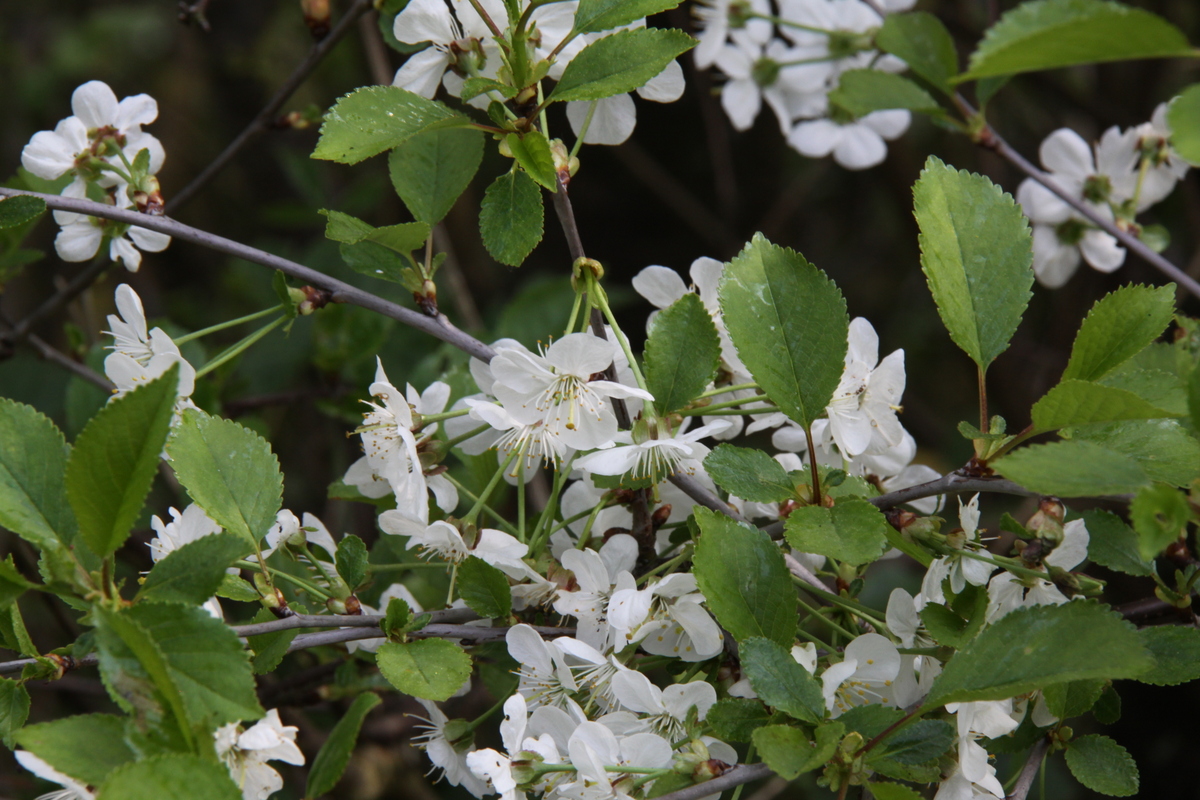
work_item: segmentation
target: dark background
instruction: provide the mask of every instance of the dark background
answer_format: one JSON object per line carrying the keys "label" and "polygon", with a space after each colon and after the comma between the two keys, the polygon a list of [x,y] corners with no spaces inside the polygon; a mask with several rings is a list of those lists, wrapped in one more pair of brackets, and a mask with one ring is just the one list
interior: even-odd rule
{"label": "dark background", "polygon": [[[856,173],[789,150],[768,110],[748,133],[732,131],[713,93],[713,76],[695,73],[685,56],[688,90],[677,104],[639,103],[634,139],[618,148],[586,147],[571,191],[587,253],[602,261],[628,332],[640,337],[649,306],[624,287],[647,264],[667,265],[683,273],[699,255],[728,259],[756,231],[799,251],[833,277],[847,297],[852,316],[867,316],[880,333],[882,354],[904,347],[908,366],[903,422],[922,446],[918,459],[945,472],[971,455],[954,424],[977,418],[974,368],[944,333],[920,272],[910,190],[927,155],[986,175],[1012,193],[1023,176],[961,136],[919,118],[878,168]],[[168,156],[159,178],[169,201],[248,123],[312,45],[295,0],[210,3],[211,32],[179,22],[177,4],[163,0],[92,2],[0,0],[0,166],[0,176],[11,175],[30,136],[70,113],[70,93],[87,79],[105,80],[120,97],[145,92],[159,100],[160,120],[147,128],[163,142]],[[269,436],[287,474],[285,507],[318,514],[334,532],[376,539],[371,509],[326,499],[326,489],[358,454],[350,439],[379,352],[394,383],[423,386],[448,370],[460,386],[464,359],[444,345],[354,308],[337,308],[298,322],[288,337],[276,332],[197,393],[197,401]],[[359,277],[342,266],[316,209],[338,209],[380,225],[406,221],[408,214],[391,189],[382,157],[352,168],[309,159],[317,130],[272,130],[257,139],[174,216],[184,222],[274,252],[411,305],[403,288]],[[530,343],[561,329],[570,301],[570,257],[548,206],[545,239],[520,270],[496,264],[480,245],[476,213],[484,187],[506,166],[490,145],[478,177],[446,221],[439,242],[452,253],[438,284],[441,306],[459,325],[486,340],[509,334]],[[146,254],[140,273],[115,269],[36,333],[98,367],[114,285],[126,280],[141,294],[149,315],[194,330],[274,304],[269,270],[179,242],[160,254]],[[1154,60],[1017,77],[994,101],[988,118],[1012,145],[1035,161],[1039,141],[1056,128],[1071,127],[1091,141],[1111,125],[1128,127],[1148,120],[1156,105],[1200,78],[1196,62]],[[1038,289],[1011,346],[989,371],[990,406],[1016,430],[1027,424],[1029,405],[1057,380],[1079,321],[1094,301],[1120,284],[1165,282],[1132,255],[1120,271],[1107,276],[1084,266],[1062,290]],[[1141,766],[1143,798],[1200,798],[1191,761],[1195,689],[1123,684],[1124,718],[1109,732],[1130,750]],[[398,712],[414,709],[395,696],[371,718],[340,798],[430,797],[419,757],[404,744],[412,722]],[[356,86],[389,81],[404,57],[383,45],[372,13],[342,41],[284,107],[284,112],[323,109]],[[0,393],[38,406],[74,436],[105,396],[23,347],[0,365]],[[319,664],[300,661],[281,670],[285,721],[301,726],[301,746],[311,757],[341,706]],[[0,310],[18,320],[84,266],[59,261],[51,245],[57,227],[45,219],[30,241],[49,255],[1,288]],[[1164,224],[1174,238],[1165,256],[1200,277],[1200,180],[1193,174],[1142,220]],[[111,707],[92,670],[34,690],[33,720]],[[921,0],[919,8],[937,13],[956,36],[964,58],[993,14],[1015,5],[1007,0]],[[73,622],[28,598],[22,604],[37,642],[52,648],[70,640]],[[1160,14],[1200,42],[1200,5],[1192,0],[1133,2]],[[34,784],[0,752],[0,796],[33,797]],[[217,335],[184,352],[197,365],[252,328]],[[1086,797],[1056,759],[1047,797]],[[1147,582],[1113,581],[1109,597],[1115,604],[1149,595]],[[990,497],[983,506],[993,529],[1002,510],[1028,515],[1033,509]],[[124,552],[134,569],[148,568],[143,530]],[[152,511],[187,502],[157,487]],[[685,10],[656,19],[658,25],[690,26]],[[571,141],[564,117],[551,115],[551,133]],[[818,796],[798,784],[780,796]],[[304,783],[291,775],[288,791],[299,797]],[[348,2],[333,2],[335,19]],[[1192,298],[1182,308],[1200,315]]]}

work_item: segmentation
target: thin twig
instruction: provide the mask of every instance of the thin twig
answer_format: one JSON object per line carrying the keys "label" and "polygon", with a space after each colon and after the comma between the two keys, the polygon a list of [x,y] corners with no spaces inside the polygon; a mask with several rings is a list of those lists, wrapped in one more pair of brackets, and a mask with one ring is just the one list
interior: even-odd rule
{"label": "thin twig", "polygon": [[355,0],[343,17],[324,38],[314,44],[306,58],[295,68],[260,112],[208,166],[166,204],[166,213],[172,213],[182,206],[223,169],[246,145],[270,126],[285,103],[328,53],[353,26],[358,18],[372,7],[372,0]]}
{"label": "thin twig", "polygon": [[[379,626],[384,619],[383,615],[297,615],[283,619],[230,627],[240,638],[301,628],[335,628],[328,631],[297,636],[289,648],[289,652],[305,648],[361,639],[384,638]],[[505,627],[491,628],[460,624],[447,624],[441,621],[461,622],[479,618],[471,609],[448,609],[430,612],[434,622],[415,632],[409,634],[410,638],[450,638],[473,642],[496,641],[504,638],[509,629]],[[0,675],[19,673],[27,666],[38,663],[36,659],[28,658],[0,663]],[[532,626],[533,630],[544,636],[573,636],[576,630],[571,628]],[[74,661],[73,667],[91,666],[97,663],[96,655],[92,654]]]}
{"label": "thin twig", "polygon": [[490,347],[458,329],[442,314],[432,317],[403,307],[290,260],[192,227],[165,216],[151,216],[87,200],[0,188],[0,196],[28,195],[41,198],[49,207],[117,221],[156,231],[239,258],[275,269],[310,284],[330,291],[334,302],[358,305],[423,331],[485,361],[489,361],[495,354]]}
{"label": "thin twig", "polygon": [[902,489],[869,499],[876,507],[885,510],[918,499],[944,494],[956,494],[970,492],[986,492],[1028,496],[1037,494],[1016,483],[1000,477],[970,477],[957,472],[952,472],[938,479]]}
{"label": "thin twig", "polygon": [[73,359],[55,348],[37,335],[29,334],[26,338],[26,342],[35,349],[42,358],[58,365],[107,392],[112,392],[116,389],[115,385],[104,376],[84,364]]}
{"label": "thin twig", "polygon": [[1049,746],[1049,741],[1048,737],[1043,737],[1033,747],[1013,789],[1007,796],[1006,800],[1025,800],[1029,793],[1035,778],[1040,768]]}
{"label": "thin twig", "polygon": [[723,514],[738,522],[747,521],[733,507],[718,498],[692,477],[683,473],[674,473],[668,480],[700,505]]}
{"label": "thin twig", "polygon": [[[978,144],[993,151],[1065,202],[1091,223],[1113,236],[1123,245],[1196,297],[1200,297],[1200,283],[1148,246],[1139,238],[1120,228],[1112,221],[1101,216],[1081,199],[1066,191],[1055,182],[1052,177],[1034,165],[1012,147],[990,125],[986,125],[976,138]],[[976,113],[975,109],[959,94],[955,99],[964,115],[971,119]]]}
{"label": "thin twig", "polygon": [[696,800],[773,774],[765,763],[737,766],[720,777],[660,796],[657,800]]}

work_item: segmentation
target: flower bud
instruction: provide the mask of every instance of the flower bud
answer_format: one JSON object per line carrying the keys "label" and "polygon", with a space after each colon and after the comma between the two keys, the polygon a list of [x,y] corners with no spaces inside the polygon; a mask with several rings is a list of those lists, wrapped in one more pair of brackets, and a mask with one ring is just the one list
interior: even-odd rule
{"label": "flower bud", "polygon": [[329,0],[301,0],[301,7],[305,24],[309,29],[314,39],[320,40],[326,36],[330,29],[330,22],[331,16]]}

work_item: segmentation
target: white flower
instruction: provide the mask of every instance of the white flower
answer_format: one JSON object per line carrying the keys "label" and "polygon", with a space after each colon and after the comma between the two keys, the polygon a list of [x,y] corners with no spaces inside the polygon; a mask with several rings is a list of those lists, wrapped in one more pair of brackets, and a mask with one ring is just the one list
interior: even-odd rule
{"label": "white flower", "polygon": [[152,561],[157,562],[184,545],[195,541],[203,537],[221,532],[221,526],[209,517],[199,505],[192,503],[181,514],[174,506],[168,509],[172,521],[165,523],[156,515],[151,518],[151,527],[158,535],[148,543],[151,553]]}
{"label": "white flower", "polygon": [[[1068,602],[1068,598],[1049,580],[1037,578],[1024,579],[1006,571],[995,576],[988,584],[989,601],[986,616],[988,623],[992,623],[1018,608],[1042,605],[1058,605]],[[1045,565],[1068,571],[1086,560],[1089,534],[1082,518],[1066,523],[1063,527],[1063,538],[1056,548],[1042,560]]]}
{"label": "white flower", "polygon": [[178,347],[162,329],[158,328],[148,331],[145,314],[139,296],[126,284],[120,284],[115,291],[115,301],[119,315],[108,315],[107,320],[114,338],[113,351],[105,360],[105,373],[117,388],[116,396],[121,396],[142,384],[159,377],[175,364],[179,364],[179,375],[177,411],[191,404],[187,400],[194,390],[195,370],[182,356]]}
{"label": "white flower", "polygon": [[825,89],[830,72],[829,63],[799,63],[814,57],[812,49],[787,46],[782,40],[776,39],[763,47],[757,43],[724,46],[716,55],[716,65],[729,77],[722,88],[721,103],[735,129],[743,132],[751,127],[764,101],[775,113],[783,135],[788,135],[794,119],[801,116],[813,116],[823,113],[825,105]]}
{"label": "white flower", "polygon": [[419,719],[426,724],[416,726],[421,732],[411,738],[413,745],[425,750],[436,771],[441,771],[442,775],[450,785],[461,786],[477,798],[482,798],[487,792],[487,784],[469,769],[467,759],[472,750],[471,741],[451,742],[446,739],[446,726],[449,721],[447,717],[433,702],[417,698],[417,702],[424,708],[427,716]]}
{"label": "white flower", "polygon": [[473,774],[486,782],[493,791],[501,795],[502,800],[514,800],[524,797],[524,793],[517,790],[517,783],[512,773],[512,759],[516,757],[524,745],[528,714],[526,700],[520,693],[511,696],[503,705],[504,719],[499,726],[502,741],[508,756],[503,755],[492,749],[479,750],[466,754],[466,764]]}
{"label": "white flower", "polygon": [[1132,130],[1136,137],[1136,145],[1142,156],[1150,162],[1141,181],[1138,193],[1137,211],[1145,210],[1170,194],[1177,182],[1183,179],[1190,166],[1170,145],[1172,132],[1167,120],[1168,103],[1157,105],[1150,122],[1143,124]]}
{"label": "white flower", "polygon": [[904,352],[898,349],[880,363],[878,359],[878,336],[868,321],[860,317],[850,323],[848,337],[849,342],[843,375],[826,410],[829,421],[829,431],[843,455],[852,458],[868,451],[873,445],[896,446],[903,442],[904,432],[897,418],[898,403],[905,387]]}
{"label": "white flower", "polygon": [[[324,524],[314,515],[305,511],[302,522],[291,510],[283,509],[277,513],[275,523],[268,531],[265,537],[267,548],[261,553],[264,560],[281,547],[299,547],[311,544],[320,547],[332,559],[336,558],[337,546]],[[322,562],[328,568],[333,569],[332,563]]]}
{"label": "white flower", "polygon": [[[663,480],[676,473],[694,474],[702,469],[701,463],[710,450],[707,446],[700,444],[699,440],[729,428],[730,423],[720,420],[685,433],[691,418],[687,418],[674,432],[660,432],[656,437],[635,428],[636,432],[620,431],[614,437],[614,444],[576,460],[573,465],[585,474],[616,475],[632,473],[635,478],[650,477],[656,481]],[[640,435],[646,436],[640,442],[634,438]]]}
{"label": "white flower", "polygon": [[[441,0],[413,0],[395,18],[393,32],[398,41],[410,44],[429,42],[431,46],[411,55],[395,76],[393,85],[409,90],[424,97],[432,98],[441,82],[453,94],[459,94],[464,76],[480,75],[494,78],[500,65],[500,52],[485,21],[467,0],[454,0],[449,5]],[[480,5],[498,25],[508,21],[504,5],[494,0],[482,0]]]}
{"label": "white flower", "polygon": [[566,652],[554,644],[545,642],[540,635],[528,625],[520,624],[510,628],[505,636],[509,653],[519,665],[518,676],[519,680],[518,691],[532,706],[549,705],[564,705],[580,687],[566,660]]}
{"label": "white flower", "polygon": [[[689,734],[689,724],[704,720],[708,710],[717,702],[716,689],[705,681],[696,681],[684,684],[674,684],[663,690],[656,686],[642,673],[622,667],[612,679],[612,692],[618,702],[631,711],[646,715],[645,720],[653,732],[661,735],[670,741],[678,741]],[[689,715],[694,708],[696,713],[695,720],[689,720]]]}
{"label": "white flower", "polygon": [[843,661],[827,668],[821,677],[826,705],[832,716],[836,717],[852,707],[874,703],[894,707],[898,705],[893,685],[900,671],[901,657],[895,645],[879,634],[868,633],[855,638],[845,649]]}
{"label": "white flower", "polygon": [[577,800],[612,800],[629,797],[631,782],[618,772],[609,773],[605,766],[626,766],[640,768],[662,768],[671,765],[673,753],[670,743],[656,734],[640,733],[620,737],[600,722],[584,722],[578,726],[568,742],[569,761],[577,770],[576,780],[559,788],[560,796]]}
{"label": "white flower", "polygon": [[85,785],[57,771],[41,758],[28,751],[17,750],[12,753],[20,765],[38,777],[51,782],[60,784],[63,789],[41,795],[35,800],[94,800],[95,794]]}
{"label": "white flower", "polygon": [[766,44],[772,37],[772,22],[763,18],[746,18],[749,14],[770,15],[772,11],[769,3],[764,0],[699,0],[691,6],[696,21],[698,45],[693,51],[694,65],[699,69],[707,68],[713,64],[720,49],[728,39],[739,45],[756,44]]}
{"label": "white flower", "polygon": [[553,607],[558,613],[578,618],[577,638],[592,647],[605,652],[612,644],[616,635],[608,621],[609,600],[615,588],[632,587],[633,583],[631,572],[636,563],[638,548],[636,541],[627,534],[615,534],[599,550],[568,550],[562,554],[562,565],[572,572],[577,591],[560,591]]}
{"label": "white flower", "polygon": [[799,122],[788,135],[788,143],[801,154],[815,159],[831,155],[839,165],[852,170],[862,170],[881,164],[887,153],[886,141],[897,138],[906,131],[911,121],[911,112],[898,109],[872,112],[857,120],[846,122],[838,122],[831,119],[815,119]]}
{"label": "white flower", "polygon": [[702,605],[704,598],[698,590],[695,577],[688,573],[674,573],[638,592],[616,590],[609,605],[609,621],[620,645],[622,639],[638,643],[647,653],[679,658],[685,661],[702,661],[721,653],[724,642],[720,628]]}
{"label": "white flower", "polygon": [[[594,101],[572,101],[567,103],[566,114],[572,129],[577,135],[587,126],[583,139],[585,144],[619,145],[628,139],[636,125],[636,107],[631,94],[622,94]],[[661,103],[674,102],[682,96],[685,86],[682,69],[677,61],[671,61],[661,73],[636,90],[636,94],[643,99]]]}
{"label": "white flower", "polygon": [[417,549],[422,557],[436,556],[451,563],[459,563],[469,556],[475,556],[513,577],[520,578],[527,577],[531,569],[521,560],[528,554],[528,547],[512,536],[499,530],[484,528],[479,530],[477,538],[472,547],[468,547],[459,530],[446,521],[436,521],[426,526],[415,522],[394,510],[387,510],[377,519],[381,530],[388,534],[409,536],[406,549]]}
{"label": "white flower", "polygon": [[295,765],[303,765],[306,759],[295,743],[297,727],[282,725],[277,710],[272,709],[255,725],[245,731],[235,722],[220,728],[214,734],[217,756],[227,767],[234,781],[242,791],[244,800],[263,800],[283,787],[282,778],[273,768],[267,765],[267,761],[276,760]]}
{"label": "white flower", "polygon": [[[963,592],[967,584],[982,586],[986,584],[995,568],[992,564],[955,553],[939,557],[931,563],[923,580],[921,594],[922,599],[921,606],[926,602],[945,604],[943,582],[949,577],[952,591],[957,595]],[[959,550],[983,549],[979,541],[978,521],[980,516],[978,508],[978,493],[964,505],[959,497],[961,536],[949,538],[947,543]]]}
{"label": "white flower", "polygon": [[[89,260],[97,254],[106,235],[109,241],[108,256],[114,262],[121,262],[129,272],[137,272],[141,262],[141,251],[160,252],[170,244],[170,236],[161,233],[134,226],[66,212],[55,212],[55,218],[63,226],[55,240],[56,253],[66,262],[79,262]],[[121,208],[132,209],[133,204],[123,204]],[[60,218],[70,216],[69,222]]]}
{"label": "white flower", "polygon": [[[997,798],[1003,798],[1005,794],[1002,786],[995,776],[995,769],[989,762],[987,750],[975,742],[978,737],[993,738],[1007,734],[1018,726],[1018,721],[1012,718],[1012,699],[999,701],[984,701],[946,705],[947,711],[956,714],[958,737],[958,769],[938,793],[938,797],[974,797],[963,792],[979,790]],[[964,785],[965,781],[974,784],[975,789]]]}

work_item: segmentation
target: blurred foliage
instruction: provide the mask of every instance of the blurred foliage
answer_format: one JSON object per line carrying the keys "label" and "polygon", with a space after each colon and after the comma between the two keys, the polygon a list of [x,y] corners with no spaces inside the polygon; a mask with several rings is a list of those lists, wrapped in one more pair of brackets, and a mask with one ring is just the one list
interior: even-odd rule
{"label": "blurred foliage", "polygon": [[[944,333],[920,271],[910,189],[928,153],[988,176],[1012,193],[1022,176],[962,137],[919,118],[878,168],[856,174],[790,151],[768,112],[745,134],[729,128],[708,74],[696,75],[687,58],[688,92],[673,105],[638,102],[639,124],[631,142],[616,148],[584,148],[571,193],[587,252],[605,264],[607,284],[630,334],[640,337],[649,307],[626,288],[635,272],[654,263],[684,272],[699,255],[729,259],[756,230],[803,253],[842,287],[852,314],[874,323],[884,352],[904,347],[909,370],[903,422],[923,447],[919,459],[943,471],[966,461],[971,445],[954,431],[956,422],[975,416],[975,369]],[[312,42],[294,0],[254,3],[213,0],[206,11],[211,31],[179,23],[178,4],[157,0],[0,2],[1,179],[14,173],[28,138],[68,114],[71,90],[88,79],[104,80],[122,97],[144,92],[158,99],[160,119],[149,128],[169,154],[160,178],[168,201],[236,136],[308,51]],[[332,530],[377,540],[370,507],[326,499],[327,488],[357,456],[357,444],[345,436],[357,423],[378,354],[394,383],[422,387],[444,375],[460,397],[470,389],[465,356],[422,334],[348,305],[297,320],[287,335],[277,332],[198,387],[196,401],[267,434],[285,467],[287,508],[318,514]],[[336,208],[378,226],[407,221],[407,212],[391,190],[383,157],[353,168],[308,159],[317,129],[270,129],[174,215],[184,222],[289,258],[411,306],[399,287],[362,277],[343,266],[316,209]],[[546,238],[520,270],[497,265],[481,248],[477,219],[479,199],[504,162],[490,146],[478,177],[446,220],[438,241],[459,281],[439,277],[440,306],[461,326],[487,341],[506,335],[532,346],[561,330],[570,306],[570,260],[561,234],[549,219]],[[147,255],[137,275],[111,269],[92,289],[35,329],[47,341],[98,369],[115,285],[127,280],[142,296],[150,318],[174,333],[201,328],[275,304],[270,271],[176,241],[166,252]],[[1016,78],[991,104],[990,120],[1017,149],[1033,158],[1044,135],[1066,125],[1092,140],[1110,125],[1131,126],[1147,120],[1156,105],[1200,78],[1197,62],[1159,61],[1071,69]],[[1013,343],[989,371],[991,407],[1019,430],[1030,406],[1061,374],[1078,321],[1095,300],[1120,284],[1163,281],[1132,256],[1115,275],[1084,268],[1060,291],[1038,290]],[[1186,726],[1200,705],[1196,684],[1182,688],[1123,687],[1124,718],[1111,735],[1127,744],[1142,768],[1144,797],[1193,797]],[[403,744],[412,729],[411,701],[394,695],[367,721],[363,743],[335,797],[467,796],[443,785],[427,789],[420,758]],[[350,659],[335,671],[298,658],[294,666],[264,680],[262,690],[301,731],[301,747],[311,754],[338,715],[346,688],[376,679]],[[372,13],[344,39],[284,106],[284,113],[325,107],[356,86],[388,81],[404,57],[384,44]],[[105,399],[103,392],[22,347],[0,364],[0,394],[37,406],[74,436]],[[54,224],[44,218],[25,245],[50,254],[1,286],[0,307],[7,320],[20,320],[81,268],[53,256]],[[1193,174],[1147,218],[1172,234],[1165,256],[1200,276],[1200,182]],[[920,0],[919,8],[939,14],[966,55],[991,17],[1015,4],[1015,0]],[[35,692],[34,719],[110,708],[99,682],[82,673]],[[70,616],[50,606],[25,609],[35,636],[52,645],[75,633]],[[1192,0],[1134,1],[1163,16],[1200,42],[1200,4]],[[0,752],[0,796],[33,797],[34,783]],[[405,579],[419,599],[436,604],[446,576],[420,569]],[[250,331],[225,331],[184,352],[197,365]],[[507,655],[498,647],[484,680],[496,694],[507,679]],[[164,479],[150,499],[157,512],[188,502]],[[129,563],[148,569],[147,529],[121,553]],[[484,691],[456,701],[459,716],[477,713],[491,703]],[[1049,797],[1083,797],[1082,791],[1051,773]],[[664,24],[690,26],[686,8],[664,15]],[[814,796],[802,781],[780,797]],[[1122,602],[1123,582],[1110,583],[1113,603]],[[299,796],[301,779],[288,775],[290,796]],[[565,119],[551,116],[551,131],[566,131]],[[1172,714],[1158,708],[1171,690]],[[478,488],[468,464],[461,479]],[[1200,315],[1195,298],[1182,309]],[[30,566],[18,543],[17,563]],[[395,546],[394,561],[410,559]]]}

